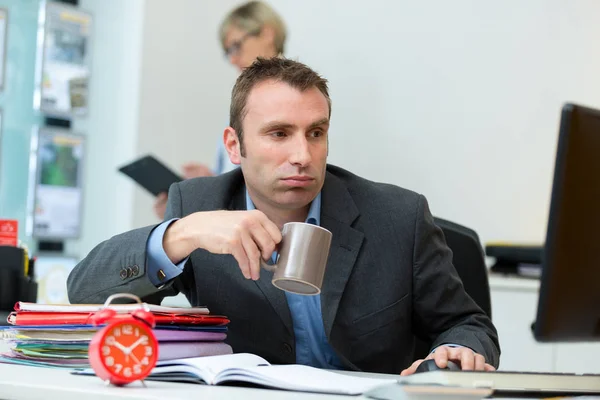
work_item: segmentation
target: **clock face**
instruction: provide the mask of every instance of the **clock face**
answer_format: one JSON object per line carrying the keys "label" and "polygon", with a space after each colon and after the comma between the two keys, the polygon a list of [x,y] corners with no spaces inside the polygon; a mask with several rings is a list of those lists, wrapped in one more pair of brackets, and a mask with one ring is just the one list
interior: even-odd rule
{"label": "clock face", "polygon": [[155,365],[158,357],[158,344],[150,328],[145,324],[135,321],[124,321],[109,325],[100,339],[98,345],[100,360],[109,373],[114,377],[120,378],[124,381],[130,381],[141,379],[147,376]]}

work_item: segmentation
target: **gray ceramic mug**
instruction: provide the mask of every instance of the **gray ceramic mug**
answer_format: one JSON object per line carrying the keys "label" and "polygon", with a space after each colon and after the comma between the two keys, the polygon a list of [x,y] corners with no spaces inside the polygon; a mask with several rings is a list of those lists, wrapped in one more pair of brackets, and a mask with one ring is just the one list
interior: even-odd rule
{"label": "gray ceramic mug", "polygon": [[325,272],[331,243],[332,233],[326,229],[316,225],[298,222],[284,224],[282,232],[282,240],[278,247],[278,255],[275,264],[271,265],[261,260],[262,267],[273,272],[272,284],[282,290],[301,295],[316,295],[320,293]]}

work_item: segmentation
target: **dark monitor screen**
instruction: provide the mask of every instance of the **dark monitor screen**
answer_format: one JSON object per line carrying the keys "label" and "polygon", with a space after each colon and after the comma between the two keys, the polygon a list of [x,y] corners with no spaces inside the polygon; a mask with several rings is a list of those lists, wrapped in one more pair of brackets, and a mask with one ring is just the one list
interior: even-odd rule
{"label": "dark monitor screen", "polygon": [[546,239],[542,261],[543,265],[537,315],[534,328],[534,335],[537,341],[600,341],[600,111],[567,103],[562,110]]}

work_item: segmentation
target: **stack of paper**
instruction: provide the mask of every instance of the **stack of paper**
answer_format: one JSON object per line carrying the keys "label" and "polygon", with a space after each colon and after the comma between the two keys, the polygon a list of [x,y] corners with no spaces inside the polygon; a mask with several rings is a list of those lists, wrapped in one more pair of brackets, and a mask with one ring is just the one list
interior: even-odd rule
{"label": "stack of paper", "polygon": [[[1,328],[0,335],[9,346],[8,352],[0,354],[0,362],[53,367],[72,368],[88,368],[88,346],[95,333],[104,326],[91,326],[89,318],[104,305],[48,305],[20,302],[15,305],[15,311],[9,315],[8,320],[11,326]],[[168,307],[148,305],[157,322],[154,332],[159,342],[159,360],[167,360],[228,354],[232,353],[231,347],[225,342],[229,320],[225,317],[210,315],[209,310],[203,307],[192,308]],[[108,306],[117,310],[119,317],[126,317],[127,313],[140,307],[134,304]]]}

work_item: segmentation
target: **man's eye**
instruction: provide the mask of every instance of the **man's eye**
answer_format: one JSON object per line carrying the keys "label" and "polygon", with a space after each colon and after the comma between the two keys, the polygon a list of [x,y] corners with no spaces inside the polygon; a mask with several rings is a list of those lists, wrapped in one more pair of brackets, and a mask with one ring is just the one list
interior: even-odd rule
{"label": "man's eye", "polygon": [[311,132],[311,136],[317,138],[322,136],[323,134],[323,132],[319,130],[318,130]]}
{"label": "man's eye", "polygon": [[282,138],[280,137],[284,137],[286,136],[284,132],[280,131],[276,132],[275,131],[272,135],[275,137]]}

